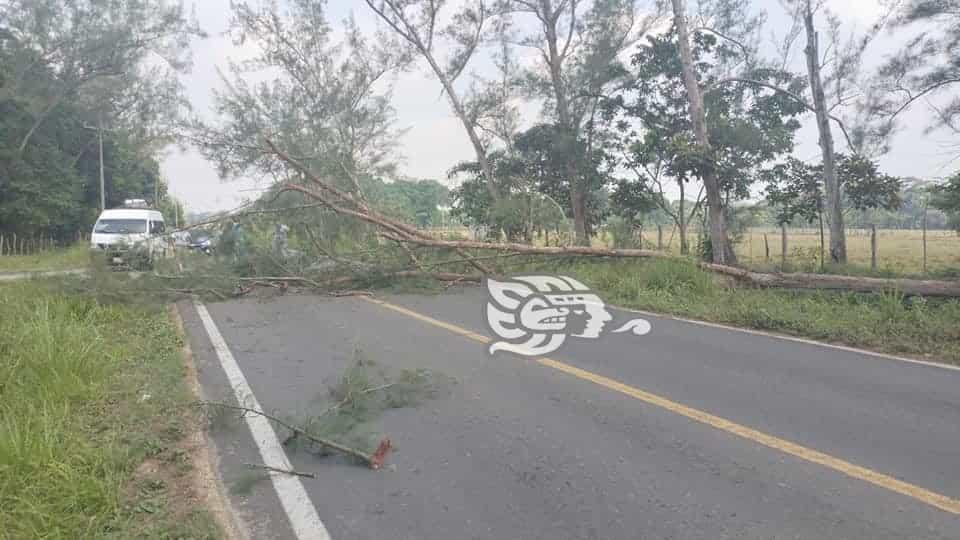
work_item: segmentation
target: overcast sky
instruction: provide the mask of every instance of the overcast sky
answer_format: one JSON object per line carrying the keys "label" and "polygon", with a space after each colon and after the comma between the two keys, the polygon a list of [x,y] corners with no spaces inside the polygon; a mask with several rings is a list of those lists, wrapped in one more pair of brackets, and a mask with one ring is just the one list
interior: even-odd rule
{"label": "overcast sky", "polygon": [[[398,76],[393,99],[399,127],[408,128],[399,144],[402,155],[401,172],[407,176],[445,181],[447,170],[457,162],[475,157],[460,122],[452,114],[446,100],[441,96],[439,84],[421,67]],[[222,181],[211,164],[195,151],[182,152],[172,148],[162,162],[163,172],[173,194],[185,203],[190,212],[232,209],[246,198],[254,198],[267,182],[253,179]],[[194,6],[201,27],[210,35],[207,39],[195,42],[193,52],[194,64],[192,72],[184,78],[187,94],[196,113],[209,118],[212,114],[212,90],[221,86],[216,68],[226,70],[228,59],[240,60],[253,54],[249,43],[243,48],[234,46],[229,37],[224,35],[229,19],[229,0],[203,0]],[[924,135],[923,130],[929,115],[922,107],[917,107],[904,117],[906,127],[893,141],[893,151],[880,159],[885,172],[902,176],[939,177],[951,172],[950,155],[944,148],[947,138],[941,134]],[[828,0],[831,9],[843,19],[846,27],[863,29],[874,21],[881,10],[875,0]],[[333,0],[328,3],[329,20],[334,26],[353,13],[362,29],[372,29],[377,22],[363,0]],[[816,132],[812,115],[805,115],[795,155],[804,160],[819,161]],[[775,31],[782,34],[787,22],[776,0],[757,0],[756,4],[768,10],[768,23],[763,35]],[[873,44],[867,62],[877,63],[896,40],[898,36],[885,36]],[[535,120],[532,107],[527,121]]]}

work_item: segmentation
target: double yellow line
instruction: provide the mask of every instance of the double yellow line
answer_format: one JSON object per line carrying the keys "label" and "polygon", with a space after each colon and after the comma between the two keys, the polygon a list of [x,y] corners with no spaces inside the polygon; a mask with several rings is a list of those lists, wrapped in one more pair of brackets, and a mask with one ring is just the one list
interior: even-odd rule
{"label": "double yellow line", "polygon": [[[866,468],[824,453],[754,429],[706,412],[639,389],[609,378],[554,359],[543,357],[536,360],[539,364],[669,411],[784,453],[838,472],[848,476],[906,496],[952,514],[960,514],[960,501]],[[463,328],[378,299],[362,297],[364,300],[478,342],[485,344],[491,342],[490,338]]]}

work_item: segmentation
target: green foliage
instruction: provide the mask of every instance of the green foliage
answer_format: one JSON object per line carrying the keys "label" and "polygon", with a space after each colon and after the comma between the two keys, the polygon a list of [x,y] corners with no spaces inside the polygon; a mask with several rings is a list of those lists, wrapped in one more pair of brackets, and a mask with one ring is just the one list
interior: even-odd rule
{"label": "green foliage", "polygon": [[90,257],[89,248],[86,243],[79,243],[67,248],[57,249],[29,255],[5,255],[0,258],[0,272],[13,272],[36,271],[70,269],[83,268],[89,263]]}
{"label": "green foliage", "polygon": [[636,234],[637,230],[633,222],[625,218],[616,215],[609,218],[606,222],[606,231],[611,235],[611,247],[618,249],[625,249],[642,248],[638,235]]}
{"label": "green foliage", "polygon": [[422,228],[440,225],[441,215],[439,207],[446,204],[449,199],[449,191],[447,187],[434,180],[422,180],[418,181],[396,180],[392,182],[385,182],[380,179],[371,178],[361,184],[368,201],[375,207],[386,214]]}
{"label": "green foliage", "polygon": [[848,206],[857,210],[877,209],[894,210],[898,209],[902,203],[900,196],[903,185],[901,179],[880,172],[876,162],[860,155],[849,155],[837,154],[837,178],[841,185]]}
{"label": "green foliage", "polygon": [[909,39],[893,54],[888,56],[878,72],[871,109],[885,118],[892,124],[898,114],[921,99],[937,112],[928,129],[944,128],[954,133],[960,132],[960,99],[956,90],[960,75],[960,55],[956,54],[957,45],[960,40],[960,13],[954,0],[908,0],[897,4],[892,23],[900,35],[910,35]]}
{"label": "green foliage", "polygon": [[784,163],[778,164],[763,173],[767,184],[765,190],[766,199],[774,209],[776,224],[789,224],[797,218],[806,223],[817,221],[822,214],[823,204],[823,188],[821,170],[789,155]]}
{"label": "green foliage", "polygon": [[179,337],[163,310],[103,305],[88,297],[62,293],[51,283],[23,282],[0,286],[0,426],[0,521],[11,538],[175,537],[210,538],[218,536],[211,518],[178,498],[183,496],[158,479],[139,476],[137,466],[148,457],[161,466],[184,467],[177,445],[184,435],[184,406],[191,400],[182,377]]}
{"label": "green foliage", "polygon": [[[586,262],[549,262],[549,272],[567,273],[595,289],[607,302],[621,306],[782,333],[898,354],[929,355],[949,363],[960,364],[960,300],[912,299],[895,292],[871,294],[823,292],[794,292],[774,289],[728,288],[717,284],[713,275],[701,270],[692,262],[653,259],[636,261]],[[546,270],[542,265],[528,267],[526,271]]]}
{"label": "green foliage", "polygon": [[[789,156],[784,162],[764,171],[762,175],[766,182],[766,199],[775,210],[776,224],[792,223],[796,217],[806,223],[816,222],[822,213],[824,196],[822,177],[822,165],[811,165]],[[901,179],[879,172],[877,164],[864,156],[836,154],[836,174],[844,192],[846,208],[862,212],[879,209],[890,211],[898,210],[902,204],[901,192],[904,184]]]}
{"label": "green foliage", "polygon": [[[109,2],[80,1],[74,2],[13,0],[0,6],[0,231],[35,234],[73,240],[78,229],[88,231],[99,211],[99,165],[96,130],[88,128],[103,121],[105,181],[108,207],[119,205],[126,198],[154,199],[156,194],[165,195],[160,183],[158,151],[167,141],[184,102],[177,76],[188,65],[188,37],[203,34],[186,19],[181,5],[143,0],[129,0],[121,10]],[[149,55],[160,53],[167,62],[163,67],[146,61]]]}
{"label": "green foliage", "polygon": [[[723,190],[739,198],[747,197],[761,165],[793,149],[794,134],[799,127],[797,116],[804,111],[802,106],[782,94],[757,86],[720,81],[728,60],[739,57],[738,49],[708,33],[694,33],[693,53],[701,85],[708,89],[704,94],[707,126],[712,147],[711,153],[707,156],[694,141],[675,29],[666,34],[649,36],[632,57],[635,79],[625,92],[607,103],[608,116],[622,115],[620,129],[623,133],[624,161],[638,174],[637,181],[653,194],[661,173],[682,183],[701,178],[709,171],[718,175]],[[800,84],[790,73],[768,68],[755,68],[748,77],[767,84],[793,88]],[[632,129],[633,121],[642,124],[642,133]]]}
{"label": "green foliage", "polygon": [[930,205],[946,213],[949,219],[949,226],[960,233],[960,172],[958,172],[939,185],[933,187],[930,192],[931,196],[930,201]]}
{"label": "green foliage", "polygon": [[465,175],[466,179],[451,192],[452,204],[451,215],[467,225],[488,227],[492,234],[498,234],[501,228],[510,239],[529,239],[536,228],[555,228],[571,215],[571,192],[566,160],[570,151],[579,156],[576,160],[577,175],[587,193],[588,226],[592,228],[599,226],[605,216],[607,203],[602,189],[611,179],[607,165],[608,155],[601,149],[588,150],[586,141],[579,141],[571,147],[559,134],[555,126],[543,123],[516,135],[510,149],[492,152],[488,158],[494,177],[493,182],[502,199],[496,206],[486,188],[479,165],[475,162],[460,163],[449,172],[451,176]]}
{"label": "green foliage", "polygon": [[[369,454],[375,450],[379,439],[376,423],[386,410],[417,406],[426,400],[436,398],[441,392],[448,392],[455,380],[424,369],[395,371],[387,369],[365,355],[359,348],[355,348],[352,360],[335,383],[328,388],[326,396],[320,395],[313,403],[311,410],[304,413],[301,419],[295,419],[290,422],[312,436],[341,443]],[[292,437],[287,444],[321,455],[329,455],[329,449],[302,437]]]}

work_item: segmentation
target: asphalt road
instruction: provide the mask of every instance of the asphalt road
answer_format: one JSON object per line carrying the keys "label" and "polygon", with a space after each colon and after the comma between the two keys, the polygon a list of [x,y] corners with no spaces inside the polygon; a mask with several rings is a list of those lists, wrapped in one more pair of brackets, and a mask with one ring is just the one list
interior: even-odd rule
{"label": "asphalt road", "polygon": [[[350,362],[356,348],[378,363],[396,369],[430,369],[456,380],[447,392],[414,408],[389,410],[377,426],[397,447],[383,470],[373,472],[330,457],[288,452],[291,467],[316,474],[299,480],[331,538],[339,539],[513,539],[960,538],[960,371],[657,317],[647,317],[653,328],[647,336],[608,334],[597,340],[571,340],[547,361],[485,351],[486,346],[463,332],[486,334],[483,291],[472,289],[443,295],[382,297],[388,306],[357,298],[290,296],[209,304],[206,308],[261,407],[280,416],[299,416],[316,408],[317,399]],[[258,483],[251,494],[232,494],[231,501],[255,539],[297,537],[281,495],[268,483]],[[180,304],[207,399],[235,401],[235,394],[194,304]],[[264,462],[250,432],[242,425],[213,430],[221,475],[228,488],[249,473],[243,464]],[[324,538],[320,533],[300,530],[300,538]],[[638,315],[614,312],[617,323]]]}

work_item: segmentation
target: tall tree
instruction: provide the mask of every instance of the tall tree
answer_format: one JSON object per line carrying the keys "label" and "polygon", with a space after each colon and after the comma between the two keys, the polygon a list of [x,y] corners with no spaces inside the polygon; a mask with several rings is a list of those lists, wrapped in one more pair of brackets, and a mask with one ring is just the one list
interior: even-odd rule
{"label": "tall tree", "polygon": [[592,128],[599,104],[605,93],[624,79],[625,71],[618,57],[652,26],[653,18],[642,16],[634,0],[504,0],[506,11],[519,19],[514,23],[517,28],[536,28],[529,33],[522,33],[514,38],[519,45],[536,49],[539,65],[527,75],[528,88],[534,97],[546,100],[551,111],[551,119],[556,126],[565,157],[563,175],[570,188],[570,201],[577,241],[581,244],[589,244],[589,202],[596,188],[589,177],[584,177],[576,159],[583,153],[576,150],[581,141],[586,140],[589,146],[593,141],[592,136],[581,137]]}
{"label": "tall tree", "polygon": [[[340,187],[363,197],[362,180],[367,177],[391,173],[393,168],[396,142],[399,134],[394,125],[395,112],[390,102],[390,73],[406,64],[408,57],[390,36],[380,35],[373,40],[365,39],[352,21],[345,22],[343,41],[335,41],[334,29],[328,24],[324,0],[307,0],[296,3],[282,13],[274,1],[234,1],[231,34],[237,41],[256,43],[261,53],[243,64],[232,64],[230,76],[222,75],[227,90],[214,95],[219,122],[212,124],[196,121],[193,126],[194,141],[205,155],[216,163],[222,176],[231,177],[253,172],[272,176],[275,180],[300,181],[299,175],[264,151],[263,139],[267,137],[318,175],[336,179]],[[266,82],[254,83],[250,80],[268,69],[276,75]]]}
{"label": "tall tree", "polygon": [[[143,87],[137,82],[146,81],[159,86],[176,79],[176,75],[189,67],[189,42],[192,37],[204,35],[185,13],[182,4],[158,0],[130,0],[122,3],[91,0],[68,1],[58,0],[11,0],[0,6],[0,23],[6,40],[16,42],[18,53],[12,56],[12,73],[0,88],[0,99],[16,99],[22,102],[34,121],[19,137],[18,153],[22,154],[34,133],[65,100],[76,100],[93,87],[98,87],[93,94],[119,100],[121,92]],[[91,100],[101,105],[104,99]],[[148,59],[154,63],[149,68]]]}
{"label": "tall tree", "polygon": [[[702,202],[703,187],[692,200],[687,197],[706,173],[713,172],[717,177],[725,202],[750,197],[750,187],[764,163],[792,150],[795,131],[801,126],[796,118],[804,109],[787,96],[760,86],[734,85],[713,86],[727,73],[725,66],[732,59],[744,58],[741,49],[709,32],[699,31],[694,34],[693,56],[699,84],[708,90],[703,94],[706,126],[713,148],[710,160],[705,161],[691,135],[692,129],[678,48],[678,35],[674,29],[667,33],[648,37],[632,57],[633,82],[606,105],[610,113],[622,113],[617,132],[622,134],[623,164],[637,175],[634,182],[619,184],[618,190],[634,191],[637,187],[672,218],[679,232],[682,253],[688,252],[686,231],[691,218],[698,212]],[[753,69],[753,77],[768,84],[789,86],[799,84],[790,73],[779,69]],[[666,198],[663,185],[667,180],[676,183],[680,195],[677,208]]]}
{"label": "tall tree", "polygon": [[[451,22],[445,27],[440,27],[443,8],[446,2],[433,0],[364,0],[370,9],[425,60],[441,85],[454,112],[464,127],[485,177],[487,190],[493,200],[499,199],[493,179],[492,169],[487,158],[488,148],[480,134],[476,119],[483,114],[478,110],[470,111],[468,99],[464,98],[456,89],[455,82],[465,71],[469,62],[481,44],[485,26],[492,14],[484,0],[469,3],[450,16]],[[446,60],[439,57],[437,44],[445,40],[452,50]]]}
{"label": "tall tree", "polygon": [[806,46],[804,50],[818,133],[818,143],[821,149],[823,178],[827,196],[827,206],[830,217],[829,221],[830,233],[830,256],[834,263],[845,263],[847,259],[840,184],[837,178],[834,145],[821,74],[821,61],[818,34],[814,24],[814,7],[811,0],[803,0],[800,8],[806,35]]}
{"label": "tall tree", "polygon": [[706,192],[712,260],[718,264],[735,264],[736,258],[728,237],[724,209],[724,203],[719,179],[715,169],[709,165],[713,151],[707,128],[702,89],[697,76],[691,44],[691,40],[686,8],[684,0],[671,0],[674,24],[678,37],[678,44],[682,75],[688,101],[687,105],[696,146],[704,162],[708,164],[703,173],[702,180]]}

